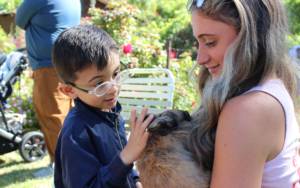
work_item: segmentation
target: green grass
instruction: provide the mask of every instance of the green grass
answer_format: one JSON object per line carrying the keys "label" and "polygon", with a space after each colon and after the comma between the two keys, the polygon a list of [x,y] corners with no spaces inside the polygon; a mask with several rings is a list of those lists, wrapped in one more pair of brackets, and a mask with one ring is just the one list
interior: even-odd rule
{"label": "green grass", "polygon": [[49,162],[49,157],[47,156],[43,159],[39,161],[28,163],[24,162],[20,155],[19,155],[18,151],[16,151],[4,155],[0,155],[0,188],[52,188],[53,183],[53,177],[39,178],[37,178],[33,177],[33,173],[40,169],[41,169],[48,166]]}

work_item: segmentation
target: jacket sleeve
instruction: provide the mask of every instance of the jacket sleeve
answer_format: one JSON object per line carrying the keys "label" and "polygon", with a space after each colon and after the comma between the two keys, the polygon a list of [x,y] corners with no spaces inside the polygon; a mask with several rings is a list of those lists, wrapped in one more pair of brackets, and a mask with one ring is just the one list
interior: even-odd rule
{"label": "jacket sleeve", "polygon": [[133,169],[132,168],[131,174],[129,175],[131,175],[133,180],[134,180],[135,183],[139,181],[139,175],[137,171]]}
{"label": "jacket sleeve", "polygon": [[89,152],[82,147],[74,140],[71,138],[66,142],[62,143],[62,149],[63,153],[61,153],[62,165],[63,163],[62,175],[64,179],[64,183],[67,188],[104,188],[123,187],[126,181],[128,175],[132,169],[132,165],[127,166],[123,163],[118,154],[115,155],[109,164],[106,165],[100,164],[95,155]]}
{"label": "jacket sleeve", "polygon": [[46,1],[44,0],[24,0],[17,10],[16,15],[15,22],[16,20],[16,25],[25,30],[30,23],[31,18],[37,13],[39,9],[46,5]]}

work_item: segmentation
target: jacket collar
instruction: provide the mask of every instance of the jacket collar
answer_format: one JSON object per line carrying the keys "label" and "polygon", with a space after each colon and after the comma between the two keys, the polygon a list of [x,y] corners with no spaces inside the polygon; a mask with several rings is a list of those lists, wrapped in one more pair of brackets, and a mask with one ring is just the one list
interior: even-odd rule
{"label": "jacket collar", "polygon": [[118,101],[115,107],[111,109],[111,112],[106,112],[94,107],[92,107],[88,105],[79,99],[78,98],[74,100],[75,104],[75,108],[76,108],[80,111],[85,111],[85,113],[90,113],[95,114],[95,115],[103,120],[107,121],[110,124],[114,125],[115,121],[119,119],[119,116],[122,109],[121,106],[121,105]]}

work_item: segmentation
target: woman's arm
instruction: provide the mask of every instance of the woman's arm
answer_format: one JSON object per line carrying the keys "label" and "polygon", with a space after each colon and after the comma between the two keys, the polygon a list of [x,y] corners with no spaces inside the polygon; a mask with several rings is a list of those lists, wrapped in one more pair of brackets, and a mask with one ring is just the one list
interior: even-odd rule
{"label": "woman's arm", "polygon": [[283,147],[285,132],[285,121],[283,109],[278,101],[269,95],[261,92],[254,92],[246,95],[236,97],[226,103],[219,117],[218,126],[216,136],[214,163],[211,184],[211,188],[260,188],[263,174],[264,166],[266,162],[276,157]]}
{"label": "woman's arm", "polygon": [[27,29],[26,28],[30,22],[31,18],[36,14],[38,10],[44,6],[46,6],[47,2],[44,0],[24,0],[20,6],[18,7],[16,15],[16,25],[23,29]]}

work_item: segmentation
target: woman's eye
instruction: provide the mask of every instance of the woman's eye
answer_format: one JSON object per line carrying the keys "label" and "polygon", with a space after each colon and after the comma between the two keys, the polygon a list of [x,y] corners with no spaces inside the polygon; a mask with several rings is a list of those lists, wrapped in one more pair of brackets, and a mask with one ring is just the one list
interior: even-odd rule
{"label": "woman's eye", "polygon": [[216,41],[210,41],[212,42],[207,42],[206,41],[205,46],[210,47],[214,47],[216,45]]}

